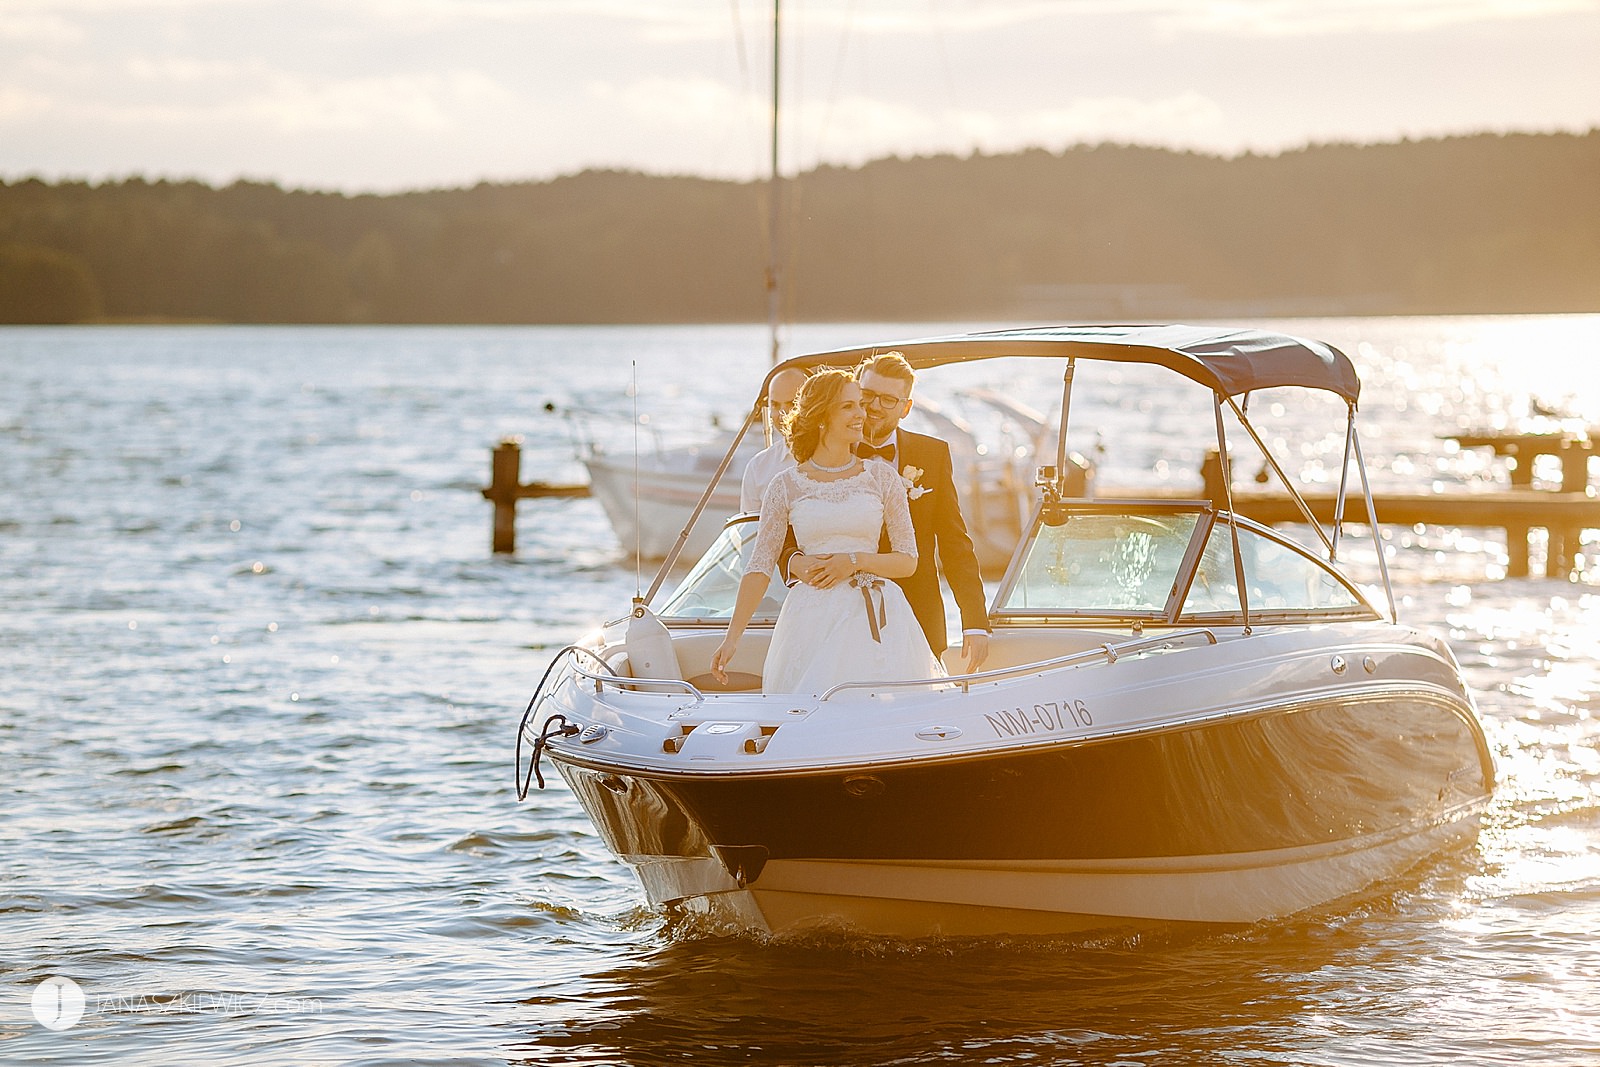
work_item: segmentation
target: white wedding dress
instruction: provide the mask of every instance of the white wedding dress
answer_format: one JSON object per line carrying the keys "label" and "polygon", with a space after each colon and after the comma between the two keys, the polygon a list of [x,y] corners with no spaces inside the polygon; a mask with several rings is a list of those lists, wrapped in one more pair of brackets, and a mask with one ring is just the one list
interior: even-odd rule
{"label": "white wedding dress", "polygon": [[[839,682],[919,679],[945,675],[898,583],[864,573],[851,583],[820,589],[801,583],[789,589],[779,615],[763,669],[763,693],[820,694]],[[886,526],[892,550],[917,555],[904,483],[889,464],[876,459],[865,461],[860,474],[824,483],[790,467],[773,478],[763,499],[759,529],[745,573],[772,573],[791,524],[800,550],[808,555],[878,551],[881,533]]]}

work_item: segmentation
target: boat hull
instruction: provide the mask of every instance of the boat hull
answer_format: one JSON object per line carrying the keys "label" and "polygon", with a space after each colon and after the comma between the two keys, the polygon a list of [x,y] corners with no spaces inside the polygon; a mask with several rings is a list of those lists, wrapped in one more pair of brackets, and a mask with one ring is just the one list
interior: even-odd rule
{"label": "boat hull", "polygon": [[1492,765],[1469,704],[1431,690],[1314,700],[1196,723],[954,758],[735,776],[584,766],[577,752],[557,756],[558,766],[613,850],[636,869],[651,901],[705,910],[743,926],[779,934],[835,925],[895,936],[1068,932],[1142,923],[1248,923],[1313,907],[1400,873],[1434,851],[1472,839],[1492,784]]}
{"label": "boat hull", "polygon": [[[661,559],[669,553],[704,491],[708,474],[687,461],[685,470],[666,469],[659,466],[645,466],[637,470],[631,463],[590,456],[585,462],[593,497],[598,499],[623,549],[644,559]],[[683,553],[689,560],[702,555],[721,529],[726,517],[740,510],[738,477],[725,476],[692,528]],[[709,452],[695,452],[689,459],[713,458]],[[742,472],[742,464],[732,468]]]}
{"label": "boat hull", "polygon": [[1383,835],[1321,847],[1191,859],[1167,858],[1119,863],[881,863],[866,861],[771,861],[756,884],[681,897],[676,902],[722,923],[781,936],[850,929],[888,937],[1056,935],[1159,926],[1237,926],[1298,912],[1350,895],[1411,868],[1433,854],[1470,845],[1477,835],[1477,819],[1463,816],[1414,833]]}

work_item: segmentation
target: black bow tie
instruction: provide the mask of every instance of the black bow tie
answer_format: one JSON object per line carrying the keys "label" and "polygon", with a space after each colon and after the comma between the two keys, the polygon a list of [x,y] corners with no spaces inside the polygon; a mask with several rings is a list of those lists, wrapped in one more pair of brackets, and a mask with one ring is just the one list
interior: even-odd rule
{"label": "black bow tie", "polygon": [[892,441],[887,444],[875,447],[865,442],[857,443],[855,450],[856,454],[863,459],[877,458],[892,462],[895,456],[895,446]]}

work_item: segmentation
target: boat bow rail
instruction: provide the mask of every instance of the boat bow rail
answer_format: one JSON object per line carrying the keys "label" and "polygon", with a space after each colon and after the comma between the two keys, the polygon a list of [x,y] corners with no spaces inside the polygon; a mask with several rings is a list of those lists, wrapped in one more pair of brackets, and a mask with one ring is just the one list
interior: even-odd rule
{"label": "boat bow rail", "polygon": [[1060,657],[981,672],[932,678],[882,682],[844,682],[829,688],[820,699],[825,702],[840,692],[865,689],[923,688],[959,685],[964,693],[974,684],[1002,681],[1012,677],[1037,675],[1043,672],[1093,662],[1102,658],[1108,664],[1115,663],[1120,656],[1174,647],[1196,638],[1204,638],[1208,644],[1216,645],[1217,639],[1212,630],[1201,628],[1166,634],[1137,637],[1125,642],[1108,643]]}
{"label": "boat bow rail", "polygon": [[516,735],[514,759],[514,775],[519,801],[527,798],[529,779],[537,779],[540,789],[545,786],[539,767],[540,759],[551,735],[550,724],[558,720],[563,724],[558,731],[565,736],[579,733],[582,729],[567,722],[566,717],[560,714],[549,716],[542,725],[533,746],[527,775],[523,776],[521,759],[522,743],[530,722],[555,690],[546,691],[546,685],[559,666],[581,655],[590,656],[608,672],[612,673],[610,665],[592,649],[580,645],[570,644],[560,650],[547,666],[524,711]]}

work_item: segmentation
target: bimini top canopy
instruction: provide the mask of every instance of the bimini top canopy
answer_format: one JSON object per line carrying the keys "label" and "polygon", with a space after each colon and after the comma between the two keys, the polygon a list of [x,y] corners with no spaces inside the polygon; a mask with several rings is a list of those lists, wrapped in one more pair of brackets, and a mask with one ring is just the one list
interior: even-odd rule
{"label": "bimini top canopy", "polygon": [[1261,331],[1179,325],[1098,325],[1012,329],[933,338],[801,356],[786,361],[772,372],[789,367],[850,366],[887,351],[901,351],[915,369],[1000,357],[1070,357],[1163,365],[1227,397],[1269,387],[1300,387],[1332,391],[1354,405],[1361,386],[1351,361],[1340,350],[1321,342]]}

